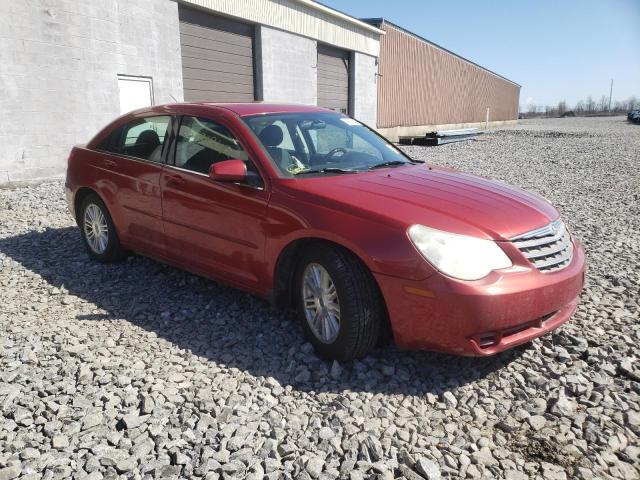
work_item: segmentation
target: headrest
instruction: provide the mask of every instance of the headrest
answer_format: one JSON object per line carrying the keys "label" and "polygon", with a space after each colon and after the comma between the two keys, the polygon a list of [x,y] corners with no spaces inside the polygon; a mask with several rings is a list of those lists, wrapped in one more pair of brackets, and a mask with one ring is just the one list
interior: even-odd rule
{"label": "headrest", "polygon": [[141,132],[136,140],[136,144],[156,145],[160,145],[160,140],[158,134],[153,130],[146,130]]}
{"label": "headrest", "polygon": [[270,125],[262,130],[259,135],[259,137],[263,144],[267,147],[275,147],[279,145],[283,140],[283,131],[279,126],[275,125]]}

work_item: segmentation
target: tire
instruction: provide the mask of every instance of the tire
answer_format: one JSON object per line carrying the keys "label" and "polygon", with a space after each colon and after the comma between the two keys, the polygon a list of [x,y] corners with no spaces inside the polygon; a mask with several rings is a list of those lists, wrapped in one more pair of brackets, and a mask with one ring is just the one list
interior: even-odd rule
{"label": "tire", "polygon": [[[335,246],[317,244],[312,246],[302,254],[294,279],[294,296],[297,313],[302,323],[306,337],[314,347],[317,354],[327,359],[345,361],[366,356],[377,344],[385,318],[386,311],[381,294],[371,273],[360,260],[342,248]],[[314,300],[318,296],[311,294],[313,278],[322,278],[322,268],[329,275],[329,279],[334,286],[337,298],[327,294],[322,300]],[[310,320],[314,311],[335,312],[335,302],[339,306],[339,320],[336,334],[335,329],[336,317],[332,313],[329,324],[334,326],[323,329],[316,326],[321,322]],[[305,290],[306,279],[311,279]],[[329,287],[325,291],[334,291]],[[305,296],[308,300],[305,306]],[[328,330],[331,334],[325,335]]]}
{"label": "tire", "polygon": [[[128,253],[122,248],[113,222],[110,214],[106,206],[97,194],[89,194],[83,200],[80,206],[78,219],[78,223],[86,250],[91,258],[103,263],[114,263],[124,260]],[[100,231],[106,231],[106,241],[96,243],[96,225],[99,225]],[[92,241],[90,231],[94,233]]]}

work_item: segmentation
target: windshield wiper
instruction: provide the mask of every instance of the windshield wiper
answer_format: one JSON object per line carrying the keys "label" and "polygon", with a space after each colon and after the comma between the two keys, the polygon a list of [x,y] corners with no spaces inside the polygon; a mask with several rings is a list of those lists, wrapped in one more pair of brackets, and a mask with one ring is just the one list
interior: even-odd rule
{"label": "windshield wiper", "polygon": [[296,175],[322,173],[334,173],[345,174],[358,173],[358,170],[348,169],[344,169],[336,167],[325,167],[327,168],[304,170],[294,174]]}
{"label": "windshield wiper", "polygon": [[369,166],[369,170],[373,170],[374,169],[387,167],[404,165],[408,165],[412,164],[411,162],[407,161],[393,160],[395,161],[389,161],[377,164],[370,167]]}

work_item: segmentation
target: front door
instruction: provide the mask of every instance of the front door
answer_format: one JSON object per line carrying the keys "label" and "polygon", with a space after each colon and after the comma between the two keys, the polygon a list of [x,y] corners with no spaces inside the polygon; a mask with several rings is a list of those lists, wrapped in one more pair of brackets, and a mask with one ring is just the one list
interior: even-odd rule
{"label": "front door", "polygon": [[[161,179],[164,230],[166,235],[168,257],[195,272],[225,280],[258,291],[260,274],[264,267],[264,226],[267,208],[267,194],[262,180],[246,151],[227,127],[219,121],[185,116],[177,127],[172,155],[173,162],[166,166]],[[240,159],[246,162],[249,173],[247,183],[241,184],[214,181],[207,175],[213,163],[230,159]]]}

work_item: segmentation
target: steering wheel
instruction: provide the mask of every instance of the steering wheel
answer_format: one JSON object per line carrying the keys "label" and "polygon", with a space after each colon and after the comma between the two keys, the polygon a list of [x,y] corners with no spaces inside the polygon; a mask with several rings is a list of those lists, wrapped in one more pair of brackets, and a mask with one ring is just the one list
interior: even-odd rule
{"label": "steering wheel", "polygon": [[326,154],[326,158],[328,161],[333,158],[334,158],[337,153],[341,153],[340,157],[337,157],[336,159],[341,157],[347,154],[347,150],[345,148],[341,147],[336,147],[331,150]]}

